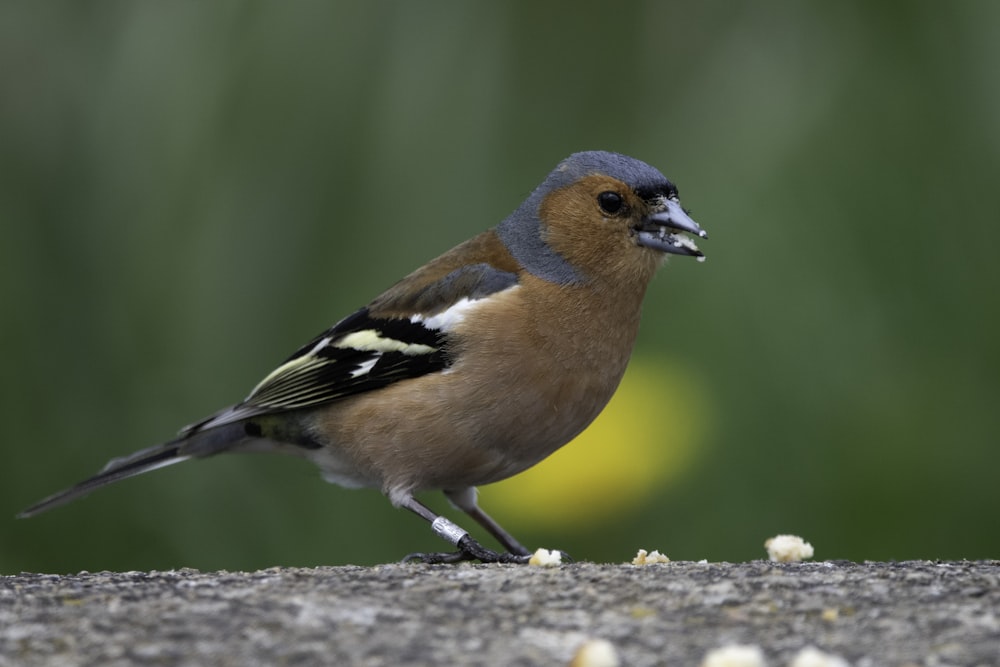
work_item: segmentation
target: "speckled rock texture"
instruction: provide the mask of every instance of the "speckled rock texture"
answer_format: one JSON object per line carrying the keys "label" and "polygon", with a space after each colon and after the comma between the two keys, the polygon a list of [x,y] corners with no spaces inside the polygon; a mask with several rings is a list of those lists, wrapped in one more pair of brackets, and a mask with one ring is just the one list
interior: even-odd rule
{"label": "speckled rock texture", "polygon": [[768,666],[786,666],[803,647],[813,645],[858,667],[1000,666],[1000,562],[801,563],[779,564],[759,561],[739,564],[681,562],[643,566],[580,563],[549,568],[487,565],[432,566],[395,564],[374,567],[278,568],[249,573],[181,571],[51,575],[29,574],[0,577],[0,666],[74,665],[566,665],[583,641],[593,637],[610,641],[626,666],[660,665],[697,667],[708,650],[735,643],[761,646]]}

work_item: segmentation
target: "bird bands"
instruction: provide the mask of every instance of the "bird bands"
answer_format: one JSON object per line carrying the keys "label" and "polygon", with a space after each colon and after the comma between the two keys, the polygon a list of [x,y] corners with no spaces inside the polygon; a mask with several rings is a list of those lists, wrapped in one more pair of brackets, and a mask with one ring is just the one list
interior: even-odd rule
{"label": "bird bands", "polygon": [[439,536],[454,545],[458,545],[459,541],[469,533],[443,516],[438,516],[431,524],[432,530]]}

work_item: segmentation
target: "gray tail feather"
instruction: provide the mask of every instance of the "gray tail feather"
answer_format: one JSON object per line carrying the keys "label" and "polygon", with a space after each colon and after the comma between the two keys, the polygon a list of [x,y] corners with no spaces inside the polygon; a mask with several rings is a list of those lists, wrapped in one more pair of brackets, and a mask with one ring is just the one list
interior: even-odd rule
{"label": "gray tail feather", "polygon": [[69,488],[56,493],[18,513],[17,518],[28,518],[80,498],[99,488],[137,475],[184,461],[194,457],[204,457],[230,449],[237,445],[244,431],[237,423],[219,428],[185,435],[172,441],[137,451],[129,455],[111,460],[99,473]]}

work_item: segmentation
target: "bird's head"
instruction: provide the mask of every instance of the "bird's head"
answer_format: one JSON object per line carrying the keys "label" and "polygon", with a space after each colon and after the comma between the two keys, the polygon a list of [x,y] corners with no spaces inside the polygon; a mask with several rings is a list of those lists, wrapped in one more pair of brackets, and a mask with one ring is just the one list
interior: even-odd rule
{"label": "bird's head", "polygon": [[558,165],[529,197],[497,230],[513,254],[535,275],[557,282],[580,282],[603,275],[618,278],[629,274],[647,282],[668,254],[693,256],[701,260],[704,256],[689,235],[707,238],[707,233],[681,208],[676,187],[656,169],[641,161],[620,154],[601,151],[575,153]]}

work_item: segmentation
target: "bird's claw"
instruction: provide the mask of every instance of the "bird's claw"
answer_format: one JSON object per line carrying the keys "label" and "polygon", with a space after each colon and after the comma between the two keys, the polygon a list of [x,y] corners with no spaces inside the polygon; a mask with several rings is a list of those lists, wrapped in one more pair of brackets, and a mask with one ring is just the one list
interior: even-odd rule
{"label": "bird's claw", "polygon": [[471,559],[471,557],[460,551],[455,552],[419,552],[411,553],[403,557],[401,563],[407,563],[416,562],[426,564],[449,564]]}

